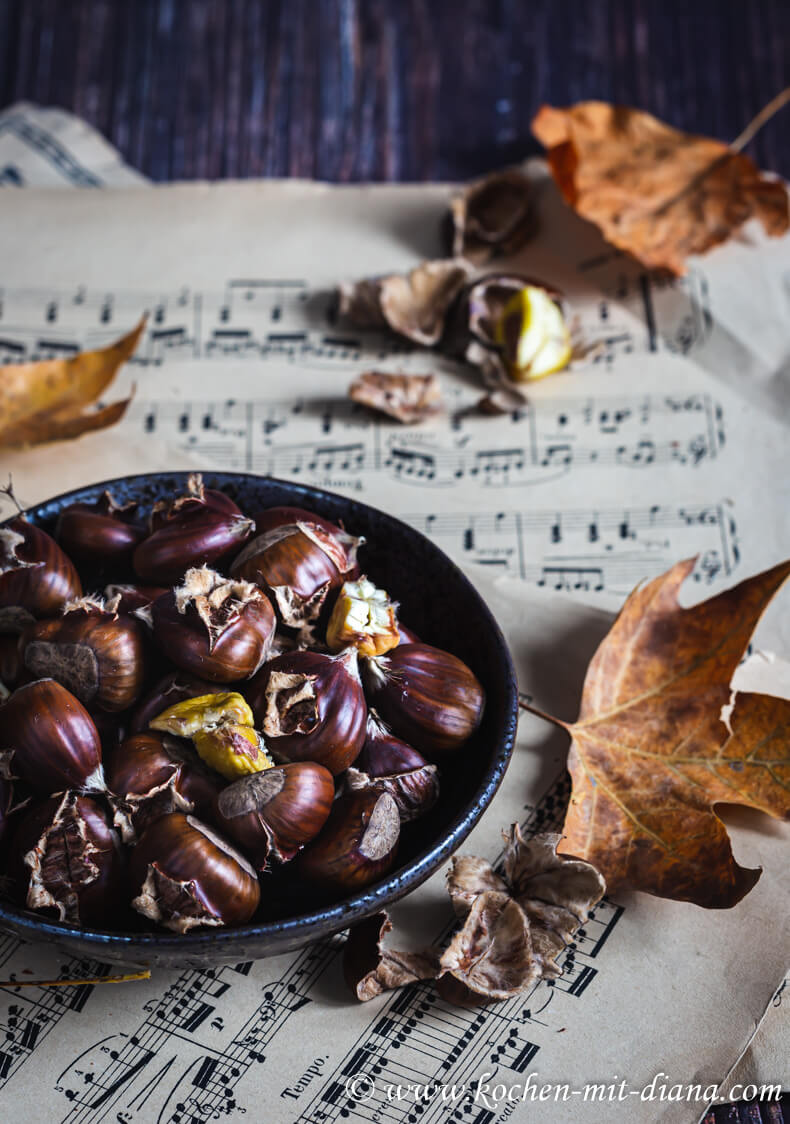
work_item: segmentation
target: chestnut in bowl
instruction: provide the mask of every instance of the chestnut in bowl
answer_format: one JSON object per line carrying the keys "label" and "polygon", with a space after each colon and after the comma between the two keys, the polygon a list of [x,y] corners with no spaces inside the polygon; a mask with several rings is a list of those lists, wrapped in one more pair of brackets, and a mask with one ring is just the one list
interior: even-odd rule
{"label": "chestnut in bowl", "polygon": [[[183,934],[166,931],[112,931],[113,918],[108,917],[106,926],[77,927],[38,916],[6,901],[0,901],[0,928],[30,940],[47,940],[75,956],[156,966],[206,966],[280,954],[340,931],[381,910],[415,888],[449,859],[479,820],[503,778],[514,744],[518,711],[516,680],[511,659],[497,623],[470,581],[436,545],[414,529],[387,514],[348,498],[298,484],[245,474],[205,472],[203,477],[206,488],[222,491],[248,516],[277,506],[307,509],[367,541],[360,554],[364,571],[401,604],[400,615],[423,643],[445,650],[465,662],[479,680],[487,699],[481,723],[468,742],[456,751],[452,767],[442,771],[439,799],[428,815],[405,826],[393,867],[364,888],[342,891],[326,904],[302,892],[280,899],[263,884],[260,907],[250,922],[224,928],[195,928]],[[31,523],[52,534],[61,511],[72,503],[95,503],[108,488],[118,503],[138,502],[143,518],[160,499],[185,492],[188,473],[148,474],[95,484],[39,504],[27,512]],[[285,863],[272,877],[287,883],[291,863]],[[220,567],[226,574],[232,565],[229,561]]]}

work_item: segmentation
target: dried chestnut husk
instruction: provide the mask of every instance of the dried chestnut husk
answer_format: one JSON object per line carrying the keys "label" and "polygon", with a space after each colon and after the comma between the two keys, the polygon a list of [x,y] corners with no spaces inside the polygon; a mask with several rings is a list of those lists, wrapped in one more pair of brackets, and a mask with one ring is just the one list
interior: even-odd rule
{"label": "dried chestnut husk", "polygon": [[477,265],[484,264],[495,256],[514,253],[526,242],[533,232],[536,220],[533,203],[533,189],[527,176],[519,169],[511,168],[490,174],[470,184],[450,201],[454,229],[452,251],[455,256],[463,257]]}
{"label": "dried chestnut husk", "polygon": [[339,314],[360,327],[380,327],[387,326],[395,332],[422,346],[431,347],[439,342],[444,331],[446,316],[468,278],[470,267],[464,260],[454,259],[424,261],[407,274],[394,274],[352,283],[342,283],[339,288]]}
{"label": "dried chestnut husk", "polygon": [[413,748],[394,736],[374,710],[368,714],[365,745],[353,766],[349,767],[345,775],[345,787],[350,791],[378,788],[390,793],[398,806],[401,822],[409,822],[424,814],[435,804],[439,794],[438,770],[436,766],[429,763]]}
{"label": "dried chestnut husk", "polygon": [[74,565],[50,535],[18,515],[0,528],[0,632],[19,632],[34,619],[55,615],[61,611],[67,602],[82,596],[82,586]]}
{"label": "dried chestnut husk", "polygon": [[179,582],[189,567],[214,564],[237,549],[254,530],[254,522],[245,516],[233,501],[222,492],[204,488],[201,474],[191,474],[188,480],[187,492],[172,502],[161,502],[155,506],[151,519],[152,534],[135,549],[133,560],[134,570],[144,582],[167,583]]}
{"label": "dried chestnut husk", "polygon": [[476,730],[482,718],[485,699],[483,688],[471,670],[459,658],[423,643],[400,645],[384,656],[363,661],[366,694],[372,704],[394,733],[429,757],[451,751],[464,743]]}
{"label": "dried chestnut husk", "polygon": [[246,679],[253,675],[267,657],[276,626],[275,616],[270,602],[257,586],[245,581],[228,580],[206,566],[188,570],[182,585],[155,601],[151,608],[155,640],[174,664],[186,671],[209,680],[223,683]]}
{"label": "dried chestnut husk", "polygon": [[74,695],[54,679],[42,679],[19,687],[3,706],[0,761],[4,775],[22,778],[37,791],[49,794],[71,788],[104,790],[105,786],[101,763],[101,745],[99,733],[88,712]]}
{"label": "dried chestnut husk", "polygon": [[255,715],[256,726],[262,729],[268,748],[277,762],[310,760],[323,765],[335,775],[347,768],[356,758],[364,743],[367,708],[358,670],[356,651],[352,647],[335,656],[305,650],[282,654],[264,666],[244,691]]}
{"label": "dried chestnut husk", "polygon": [[360,655],[371,656],[382,655],[399,644],[400,638],[396,614],[397,606],[391,602],[386,591],[379,589],[364,576],[357,581],[344,583],[340,590],[327,626],[326,643],[331,652],[338,652],[349,646],[355,647]]}
{"label": "dried chestnut husk", "polygon": [[148,827],[131,853],[129,873],[134,896],[132,905],[135,910],[153,921],[183,934],[193,928],[241,924],[250,920],[259,903],[260,889],[256,873],[247,860],[209,827],[191,815],[174,812],[156,820]]}
{"label": "dried chestnut husk", "polygon": [[70,557],[79,561],[107,563],[123,563],[130,557],[134,549],[146,536],[146,528],[136,519],[138,505],[135,501],[124,505],[117,504],[109,491],[105,491],[95,502],[77,502],[63,508],[58,518],[55,533],[57,541]]}
{"label": "dried chestnut husk", "polygon": [[325,826],[317,838],[304,849],[294,861],[295,873],[316,889],[357,890],[367,886],[389,870],[394,863],[400,832],[400,817],[396,803],[389,793],[374,789],[344,794],[335,801]]}
{"label": "dried chestnut husk", "polygon": [[243,697],[238,692],[224,692],[191,698],[175,704],[150,721],[151,728],[184,737],[190,736],[201,760],[229,780],[270,768],[274,763],[267,752],[261,736],[254,728],[253,713]]}
{"label": "dried chestnut husk", "polygon": [[257,535],[234,560],[230,571],[234,577],[255,583],[271,597],[281,622],[288,627],[303,628],[317,620],[329,592],[339,587],[346,578],[354,576],[356,571],[356,552],[363,540],[350,535],[329,521],[298,508],[273,508],[256,516]]}
{"label": "dried chestnut husk", "polygon": [[125,842],[132,841],[157,817],[175,811],[194,812],[200,817],[209,815],[215,798],[222,785],[220,779],[205,767],[195,752],[186,743],[166,734],[150,732],[133,735],[125,740],[105,759],[105,771],[111,802],[115,810],[115,823],[120,828]]}
{"label": "dried chestnut husk", "polygon": [[270,856],[281,863],[290,860],[302,846],[316,837],[323,827],[330,813],[335,790],[332,775],[325,767],[313,762],[296,762],[268,769],[264,772],[242,778],[222,790],[215,800],[215,817],[218,827],[232,837],[253,860],[261,870]]}
{"label": "dried chestnut husk", "polygon": [[109,927],[115,917],[121,883],[121,858],[119,842],[103,805],[89,796],[72,790],[61,793],[26,811],[13,837],[11,847],[17,869],[14,873],[22,902],[32,910],[55,910],[59,920],[80,924],[96,924]]}
{"label": "dried chestnut husk", "polygon": [[145,643],[141,624],[130,617],[118,614],[112,603],[105,604],[102,600],[87,597],[68,603],[62,617],[37,622],[26,628],[19,641],[24,667],[38,678],[52,677],[61,683],[86,705],[110,712],[125,710],[134,703],[142,690],[145,674]]}
{"label": "dried chestnut husk", "polygon": [[192,698],[211,693],[215,686],[209,682],[190,675],[182,671],[170,672],[157,682],[146,695],[142,697],[132,713],[129,725],[130,733],[138,733],[148,729],[150,721],[169,707],[185,699]]}

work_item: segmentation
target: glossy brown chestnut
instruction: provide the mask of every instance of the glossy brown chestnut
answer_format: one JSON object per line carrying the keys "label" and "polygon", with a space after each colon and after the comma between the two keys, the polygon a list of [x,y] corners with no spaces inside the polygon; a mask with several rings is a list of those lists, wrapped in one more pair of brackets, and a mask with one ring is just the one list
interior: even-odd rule
{"label": "glossy brown chestnut", "polygon": [[68,556],[79,561],[106,563],[122,563],[131,557],[133,550],[146,536],[146,529],[136,518],[138,505],[134,503],[123,505],[117,504],[108,490],[95,503],[77,503],[69,505],[61,511],[56,527],[55,537]]}
{"label": "glossy brown chestnut", "polygon": [[136,547],[133,558],[134,570],[144,582],[172,584],[179,581],[190,567],[213,564],[234,551],[249,537],[254,528],[254,522],[245,516],[233,501],[223,493],[205,488],[199,473],[189,477],[187,493],[169,504],[160,504],[155,507],[151,522],[152,534]]}
{"label": "glossy brown chestnut", "polygon": [[105,587],[105,600],[112,605],[117,612],[125,614],[131,614],[140,609],[146,609],[157,599],[168,592],[167,587],[138,584],[110,584]]}
{"label": "glossy brown chestnut", "polygon": [[24,669],[20,661],[19,650],[19,643],[17,635],[0,633],[0,684],[11,690],[20,683],[24,674]]}
{"label": "glossy brown chestnut", "polygon": [[53,679],[41,679],[18,688],[2,708],[2,751],[0,755],[0,766],[5,775],[17,776],[29,783],[34,790],[47,795],[70,788],[105,790],[101,761],[101,744],[98,731],[87,710],[67,689]]}
{"label": "glossy brown chestnut", "polygon": [[482,720],[485,698],[482,686],[469,668],[457,657],[429,645],[417,643],[398,646],[384,656],[363,661],[365,688],[368,699],[395,734],[430,758],[456,749],[474,733]]}
{"label": "glossy brown chestnut", "polygon": [[425,813],[436,803],[439,793],[438,769],[410,746],[394,736],[375,711],[369,711],[365,743],[358,758],[345,774],[345,788],[354,791],[376,787],[390,793],[398,806],[402,823],[412,821]]}
{"label": "glossy brown chestnut", "polygon": [[231,569],[231,575],[257,584],[271,596],[281,622],[288,627],[301,628],[317,620],[329,592],[341,586],[343,581],[357,573],[356,552],[362,540],[352,536],[327,520],[299,508],[274,508],[260,514],[256,520],[257,535],[234,560]]}
{"label": "glossy brown chestnut", "polygon": [[259,869],[263,869],[269,856],[282,863],[289,860],[321,831],[330,813],[335,790],[332,775],[326,768],[313,762],[294,762],[241,778],[222,790],[217,796],[215,804],[215,821],[220,829],[234,839]]}
{"label": "glossy brown chestnut", "polygon": [[208,568],[188,570],[183,584],[154,602],[151,608],[155,640],[175,665],[188,672],[215,682],[226,683],[246,679],[253,675],[267,657],[276,626],[274,611],[267,597],[251,583],[228,580]]}
{"label": "glossy brown chestnut", "polygon": [[54,910],[60,920],[111,928],[115,921],[120,890],[122,886],[120,846],[117,836],[111,826],[108,814],[97,800],[72,790],[55,796],[25,812],[11,841],[13,873],[22,903],[32,910]]}
{"label": "glossy brown chestnut", "polygon": [[294,873],[316,889],[357,890],[369,885],[391,868],[395,860],[400,830],[400,817],[396,803],[389,793],[373,789],[343,795],[335,801],[325,827],[316,839],[305,847],[294,861]]}
{"label": "glossy brown chestnut", "polygon": [[111,802],[116,810],[115,822],[121,831],[125,842],[132,841],[157,817],[175,811],[194,812],[201,817],[210,815],[212,806],[224,782],[206,768],[192,748],[185,742],[165,734],[150,732],[130,736],[106,756],[104,768]]}
{"label": "glossy brown chestnut", "polygon": [[74,565],[52,537],[19,515],[0,529],[0,632],[19,632],[34,619],[55,615],[60,612],[67,602],[82,596],[82,586]]}
{"label": "glossy brown chestnut", "polygon": [[348,767],[356,758],[364,743],[367,709],[358,670],[356,650],[351,648],[335,656],[304,650],[282,654],[266,664],[245,689],[245,696],[253,710],[256,727],[262,729],[267,746],[276,761],[315,761],[336,775]]}
{"label": "glossy brown chestnut", "polygon": [[182,671],[170,672],[157,682],[140,700],[132,713],[129,725],[130,734],[135,734],[147,730],[151,720],[173,705],[184,700],[212,693],[216,688],[209,681],[198,678]]}
{"label": "glossy brown chestnut", "polygon": [[27,670],[38,678],[50,677],[65,685],[83,704],[108,712],[122,711],[134,704],[143,687],[146,669],[145,643],[142,624],[133,618],[108,610],[100,599],[83,598],[68,605],[64,616],[31,624],[23,633],[19,641],[21,657]]}
{"label": "glossy brown chestnut", "polygon": [[10,780],[0,777],[0,841],[4,838],[7,833],[10,819],[14,805],[14,783]]}
{"label": "glossy brown chestnut", "polygon": [[242,924],[250,920],[259,903],[260,889],[256,873],[246,859],[205,824],[190,815],[174,812],[156,820],[148,827],[131,853],[129,874],[134,896],[132,907],[153,921],[177,932],[184,933],[195,927]]}

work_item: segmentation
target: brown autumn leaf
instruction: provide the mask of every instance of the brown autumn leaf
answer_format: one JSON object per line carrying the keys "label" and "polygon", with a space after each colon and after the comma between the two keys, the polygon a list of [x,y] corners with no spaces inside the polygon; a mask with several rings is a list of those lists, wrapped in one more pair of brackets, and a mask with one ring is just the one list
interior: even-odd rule
{"label": "brown autumn leaf", "polygon": [[532,132],[547,149],[548,165],[567,203],[586,219],[596,224],[610,243],[630,253],[650,268],[664,268],[679,276],[686,272],[685,259],[727,240],[748,218],[758,218],[770,236],[786,233],[789,223],[787,190],[781,181],[764,176],[748,157],[717,140],[680,132],[641,110],[590,100],[565,109],[543,106],[532,121]]}
{"label": "brown autumn leaf", "polygon": [[81,352],[70,358],[0,366],[0,447],[34,445],[57,440],[74,438],[86,432],[107,427],[120,420],[128,404],[129,399],[92,411],[88,409],[107,388],[121,365],[130,358],[136,347],[145,324],[145,317],[133,330],[108,347],[100,350]]}
{"label": "brown autumn leaf", "polygon": [[722,802],[746,805],[778,818],[790,818],[790,700],[750,693],[731,694],[729,683],[762,613],[790,572],[790,562],[782,563],[692,608],[682,609],[676,595],[694,566],[694,559],[682,562],[631,594],[587,670],[578,721],[565,727],[573,737],[569,759],[573,791],[564,826],[561,850],[592,863],[604,875],[609,891],[631,888],[713,909],[732,907],[755,885],[761,871],[742,868],[735,862],[727,832],[713,806]]}

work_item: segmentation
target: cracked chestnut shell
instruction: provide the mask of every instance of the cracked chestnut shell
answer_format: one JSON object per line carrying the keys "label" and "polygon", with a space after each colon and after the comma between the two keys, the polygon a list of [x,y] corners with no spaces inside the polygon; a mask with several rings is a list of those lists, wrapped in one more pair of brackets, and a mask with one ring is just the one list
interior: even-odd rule
{"label": "cracked chestnut shell", "polygon": [[151,920],[182,934],[196,927],[214,927],[245,923],[251,919],[260,901],[260,889],[256,872],[245,858],[208,826],[191,815],[174,812],[158,819],[148,827],[132,851],[129,866],[129,877],[134,896],[132,903],[134,909]]}
{"label": "cracked chestnut shell", "polygon": [[182,585],[155,601],[151,607],[154,637],[164,652],[174,664],[187,672],[214,682],[226,683],[246,679],[253,675],[267,657],[276,627],[275,615],[268,598],[252,583],[225,579],[207,567],[188,569]]}
{"label": "cracked chestnut shell", "polygon": [[100,736],[91,716],[79,700],[54,679],[41,679],[19,687],[2,707],[1,762],[6,775],[17,776],[29,783],[35,791],[47,794],[73,788],[104,790]]}
{"label": "cracked chestnut shell", "polygon": [[149,732],[130,736],[111,752],[105,762],[105,773],[111,801],[115,810],[115,823],[120,829],[125,842],[132,841],[156,818],[174,811],[194,812],[199,816],[208,816],[223,782],[206,768],[188,744],[165,734]]}
{"label": "cracked chestnut shell", "polygon": [[21,657],[25,667],[34,677],[56,679],[86,705],[108,712],[122,711],[133,705],[142,690],[146,670],[145,643],[141,624],[130,617],[121,615],[106,607],[102,601],[84,598],[68,605],[62,617],[36,622],[24,631],[19,642]]}
{"label": "cracked chestnut shell", "polygon": [[362,661],[366,694],[372,705],[397,736],[429,757],[446,753],[458,748],[475,732],[482,718],[485,701],[483,688],[471,670],[458,658],[440,649],[421,643],[399,645],[384,656]]}
{"label": "cracked chestnut shell", "polygon": [[140,523],[135,521],[138,506],[136,502],[124,505],[117,504],[109,491],[105,491],[99,499],[92,503],[80,502],[69,505],[60,512],[55,531],[55,537],[68,556],[81,562],[122,563],[129,559],[134,549],[146,536],[146,528]]}
{"label": "cracked chestnut shell", "polygon": [[256,727],[262,729],[268,747],[276,762],[313,761],[323,765],[335,776],[347,768],[356,758],[364,743],[367,708],[358,669],[356,650],[351,648],[335,656],[307,650],[285,653],[268,662],[245,688],[245,695],[254,713]]}
{"label": "cracked chestnut shell", "polygon": [[0,529],[0,632],[19,632],[34,619],[55,615],[60,612],[68,601],[81,597],[83,592],[79,576],[72,562],[51,536],[22,517],[17,516]]}
{"label": "cracked chestnut shell", "polygon": [[345,787],[350,791],[378,788],[390,793],[398,807],[402,824],[416,819],[431,809],[439,797],[438,769],[410,746],[394,736],[373,709],[368,715],[365,744],[358,758],[345,774]]}
{"label": "cracked chestnut shell", "polygon": [[326,824],[318,837],[304,848],[294,861],[294,874],[318,890],[323,889],[355,891],[369,885],[391,868],[395,860],[400,831],[400,817],[396,803],[389,793],[374,789],[344,794],[335,801]]}
{"label": "cracked chestnut shell", "polygon": [[257,535],[234,560],[230,571],[233,576],[255,583],[271,597],[279,618],[287,627],[300,628],[310,625],[318,619],[328,594],[357,572],[356,551],[362,540],[350,535],[328,520],[300,508],[281,507],[269,509],[256,517]]}
{"label": "cracked chestnut shell", "polygon": [[167,584],[178,582],[190,567],[214,564],[237,549],[254,530],[254,522],[243,514],[236,504],[224,493],[204,487],[200,474],[192,474],[189,478],[186,493],[171,503],[165,501],[156,505],[151,517],[152,533],[135,548],[133,559],[134,572],[145,582]]}
{"label": "cracked chestnut shell", "polygon": [[121,856],[118,838],[111,826],[108,814],[98,800],[72,790],[57,795],[27,811],[13,836],[11,847],[15,867],[14,878],[22,903],[35,911],[55,911],[59,920],[79,924],[94,924],[110,928],[115,918],[121,884]]}
{"label": "cracked chestnut shell", "polygon": [[313,762],[294,762],[239,779],[222,790],[216,797],[214,815],[218,827],[234,839],[261,870],[270,856],[280,862],[288,861],[320,832],[329,816],[335,791],[332,774],[325,767]]}

